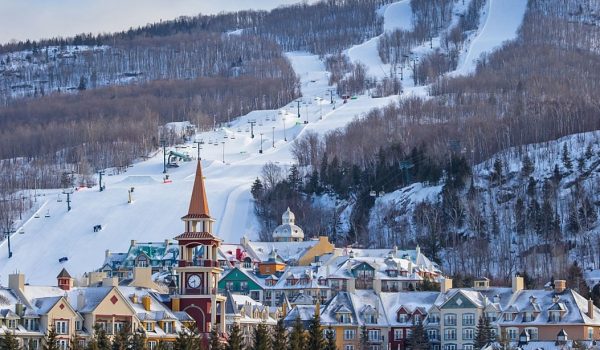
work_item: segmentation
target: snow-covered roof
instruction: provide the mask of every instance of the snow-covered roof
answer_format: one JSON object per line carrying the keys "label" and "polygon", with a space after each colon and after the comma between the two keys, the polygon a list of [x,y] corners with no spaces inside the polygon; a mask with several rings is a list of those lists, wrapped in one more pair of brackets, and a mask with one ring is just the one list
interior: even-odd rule
{"label": "snow-covered roof", "polygon": [[271,251],[275,250],[281,259],[286,262],[298,261],[308,250],[318,244],[318,240],[308,240],[310,241],[292,242],[257,242],[249,241],[247,245],[249,249],[247,253],[252,256],[255,260],[264,262],[269,260]]}
{"label": "snow-covered roof", "polygon": [[386,311],[388,323],[392,326],[405,325],[412,326],[412,320],[407,319],[407,323],[405,324],[398,322],[397,312],[403,307],[408,313],[412,313],[418,309],[427,314],[429,309],[433,306],[440,293],[438,292],[400,292],[398,293],[380,293],[380,296],[383,307]]}

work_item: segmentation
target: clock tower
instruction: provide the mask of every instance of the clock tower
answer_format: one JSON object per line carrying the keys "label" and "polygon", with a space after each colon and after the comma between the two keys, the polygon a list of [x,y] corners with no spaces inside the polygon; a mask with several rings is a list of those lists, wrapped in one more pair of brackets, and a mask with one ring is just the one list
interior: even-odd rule
{"label": "clock tower", "polygon": [[[225,317],[223,313],[225,305],[226,297],[218,294],[217,286],[222,272],[218,262],[218,248],[222,241],[214,235],[212,231],[214,221],[209,212],[201,165],[202,161],[198,160],[192,194],[187,215],[182,217],[185,227],[184,232],[175,238],[179,245],[179,258],[178,265],[175,269],[178,281],[177,290],[171,297],[171,305],[174,311],[186,311],[195,321],[200,333],[209,333],[213,327],[218,327],[220,332],[225,332]],[[216,314],[219,310],[221,315]]]}

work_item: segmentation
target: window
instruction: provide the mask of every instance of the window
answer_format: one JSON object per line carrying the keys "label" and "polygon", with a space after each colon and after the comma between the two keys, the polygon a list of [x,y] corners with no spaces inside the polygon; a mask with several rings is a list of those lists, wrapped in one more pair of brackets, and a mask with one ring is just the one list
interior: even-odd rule
{"label": "window", "polygon": [[594,329],[590,327],[588,329],[588,340],[593,340],[594,336]]}
{"label": "window", "polygon": [[514,314],[512,313],[507,313],[505,314],[504,315],[504,321],[510,321],[514,320]]}
{"label": "window", "polygon": [[516,340],[518,337],[518,329],[514,328],[510,328],[507,330],[508,336],[508,338],[512,341]]}
{"label": "window", "polygon": [[36,331],[39,329],[38,324],[38,320],[33,318],[28,318],[26,319],[25,320],[25,328],[30,331]]}
{"label": "window", "polygon": [[151,322],[147,322],[146,321],[145,326],[146,331],[153,331],[153,324]]}
{"label": "window", "polygon": [[469,344],[465,344],[463,347],[463,350],[472,350],[474,349],[473,345]]}
{"label": "window", "polygon": [[528,333],[531,341],[539,340],[538,339],[538,329],[536,328],[526,328],[526,330]]}
{"label": "window", "polygon": [[395,329],[394,332],[394,340],[399,340],[403,339],[403,336],[404,334],[402,329]]}
{"label": "window", "polygon": [[428,315],[428,319],[429,323],[439,323],[440,318],[439,313],[433,313]]}
{"label": "window", "polygon": [[550,313],[549,311],[550,321],[553,322],[559,322],[561,318],[560,316],[560,312],[558,311],[551,311]]}
{"label": "window", "polygon": [[[523,317],[523,321],[526,322],[530,322],[534,320],[534,316],[532,312],[525,312]],[[552,319],[552,313],[551,311],[550,315],[551,321]]]}
{"label": "window", "polygon": [[270,290],[265,290],[264,293],[264,299],[266,300],[270,300],[272,297],[272,291]]}
{"label": "window", "polygon": [[256,301],[260,301],[260,295],[259,291],[251,291],[250,293],[250,297],[254,300]]}
{"label": "window", "polygon": [[497,319],[497,313],[492,311],[493,312],[486,312],[485,315],[487,319],[490,323],[495,322]]}
{"label": "window", "polygon": [[148,346],[150,350],[154,350],[156,348],[157,342],[155,341],[149,341],[148,344]]}
{"label": "window", "polygon": [[17,327],[17,320],[11,319],[9,319],[7,323],[8,328],[12,329],[16,329]]}
{"label": "window", "polygon": [[428,337],[428,338],[430,341],[435,340],[439,340],[439,333],[437,329],[430,329],[427,331]]}
{"label": "window", "polygon": [[372,342],[376,341],[380,341],[381,337],[380,330],[368,330],[368,340]]}
{"label": "window", "polygon": [[412,336],[413,331],[411,330],[413,329],[409,328],[407,329],[406,330],[406,336],[407,338],[411,338]]}
{"label": "window", "polygon": [[116,334],[123,331],[125,327],[124,322],[115,322],[113,328],[114,326],[114,330],[115,334]]}
{"label": "window", "polygon": [[339,313],[339,322],[344,323],[350,323],[351,321],[351,315],[348,313]]}
{"label": "window", "polygon": [[233,289],[233,282],[229,281],[228,280],[225,284],[226,291],[227,290],[232,291]]}
{"label": "window", "polygon": [[377,318],[375,314],[369,314],[365,315],[365,322],[368,323],[372,324],[377,323]]}
{"label": "window", "polygon": [[75,327],[76,331],[81,331],[82,329],[82,322],[80,320],[76,320],[75,323]]}
{"label": "window", "polygon": [[165,321],[167,322],[164,322],[164,330],[165,332],[170,334],[173,333],[173,323],[169,321]]}
{"label": "window", "polygon": [[55,321],[55,329],[57,334],[68,334],[68,321]]}
{"label": "window", "polygon": [[475,325],[474,318],[475,320],[475,315],[472,313],[466,313],[468,314],[463,314],[462,319],[462,325],[465,326],[471,326]]}
{"label": "window", "polygon": [[344,346],[344,350],[354,350],[354,345],[351,345],[347,344]]}
{"label": "window", "polygon": [[422,322],[421,317],[421,315],[420,314],[417,314],[413,315],[413,323],[417,324]]}
{"label": "window", "polygon": [[59,349],[63,350],[67,350],[68,346],[68,340],[63,339],[59,339],[58,341],[57,339],[57,344]]}
{"label": "window", "polygon": [[468,328],[467,329],[463,329],[463,333],[462,338],[464,340],[470,340],[474,339],[474,329]]}
{"label": "window", "polygon": [[456,340],[456,329],[452,328],[448,328],[444,330],[444,340]]}
{"label": "window", "polygon": [[444,350],[455,350],[457,349],[456,344],[448,344],[444,346]]}
{"label": "window", "polygon": [[407,314],[399,313],[398,316],[398,322],[401,323],[406,323],[408,320],[408,316]]}
{"label": "window", "polygon": [[331,333],[335,339],[336,334],[335,329],[331,329],[331,330],[327,328],[324,328],[323,331],[323,337],[326,337],[331,331]]}
{"label": "window", "polygon": [[240,282],[240,291],[245,292],[249,291],[248,290],[248,283],[247,281],[244,281]]}
{"label": "window", "polygon": [[39,347],[39,339],[35,338],[30,338],[32,339],[24,339],[24,343],[26,347],[27,350],[37,350]]}
{"label": "window", "polygon": [[456,326],[456,314],[448,314],[444,316],[444,324],[447,326]]}
{"label": "window", "polygon": [[344,340],[351,340],[355,339],[355,330],[349,329],[345,329],[344,332]]}

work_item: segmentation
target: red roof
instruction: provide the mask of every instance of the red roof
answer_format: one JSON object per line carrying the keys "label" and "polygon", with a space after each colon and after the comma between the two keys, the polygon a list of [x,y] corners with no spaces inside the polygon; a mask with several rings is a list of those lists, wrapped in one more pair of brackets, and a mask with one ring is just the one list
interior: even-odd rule
{"label": "red roof", "polygon": [[192,194],[189,207],[188,214],[182,218],[210,218],[209,210],[208,205],[202,172],[201,161],[198,159],[196,172]]}
{"label": "red roof", "polygon": [[206,232],[185,232],[173,238],[176,240],[198,239],[207,239],[211,240],[220,241],[220,239],[219,239],[210,233]]}

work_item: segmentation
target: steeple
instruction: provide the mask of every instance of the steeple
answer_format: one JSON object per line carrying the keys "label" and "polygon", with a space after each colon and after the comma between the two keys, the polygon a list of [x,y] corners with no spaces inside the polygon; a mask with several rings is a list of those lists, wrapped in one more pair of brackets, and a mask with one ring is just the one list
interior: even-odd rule
{"label": "steeple", "polygon": [[201,161],[198,159],[197,165],[193,189],[190,201],[190,203],[187,215],[182,218],[185,219],[189,219],[210,218],[209,210],[208,205],[205,188],[204,181],[202,173]]}
{"label": "steeple", "polygon": [[201,162],[202,161],[198,160],[193,188],[189,206],[188,213],[182,219],[185,223],[185,232],[202,232],[212,234],[212,223],[214,222],[209,213],[208,204],[202,171]]}

